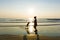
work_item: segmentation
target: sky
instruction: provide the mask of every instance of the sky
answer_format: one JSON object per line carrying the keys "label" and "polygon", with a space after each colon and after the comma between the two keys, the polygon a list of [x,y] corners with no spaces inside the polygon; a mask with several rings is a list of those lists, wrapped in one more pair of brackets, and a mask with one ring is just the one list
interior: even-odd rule
{"label": "sky", "polygon": [[0,18],[27,18],[37,16],[39,18],[60,18],[60,0],[0,0]]}

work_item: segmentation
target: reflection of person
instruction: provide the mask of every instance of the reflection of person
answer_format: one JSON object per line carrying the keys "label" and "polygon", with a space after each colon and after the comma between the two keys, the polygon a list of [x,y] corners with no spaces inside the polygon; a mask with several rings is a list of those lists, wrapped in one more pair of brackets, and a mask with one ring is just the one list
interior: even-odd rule
{"label": "reflection of person", "polygon": [[28,22],[25,29],[26,29],[28,35],[29,33],[30,35],[28,28],[30,22]]}
{"label": "reflection of person", "polygon": [[34,27],[35,31],[34,31],[36,35],[37,33],[37,28],[36,30],[37,24],[37,20],[35,15],[34,18]]}

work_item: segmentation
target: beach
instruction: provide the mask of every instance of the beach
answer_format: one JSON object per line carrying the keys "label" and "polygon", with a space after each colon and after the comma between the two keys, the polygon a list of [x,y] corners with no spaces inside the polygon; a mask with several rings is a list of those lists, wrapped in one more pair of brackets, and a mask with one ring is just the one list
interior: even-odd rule
{"label": "beach", "polygon": [[0,40],[60,40],[60,0],[0,0]]}
{"label": "beach", "polygon": [[[0,40],[25,40],[23,37],[25,36],[19,35],[9,35],[5,34],[7,35],[0,35]],[[39,34],[39,40],[60,40],[60,36],[53,37],[45,36],[40,36]],[[35,38],[35,34],[34,36],[28,36],[27,39],[30,40],[37,40],[33,38]]]}

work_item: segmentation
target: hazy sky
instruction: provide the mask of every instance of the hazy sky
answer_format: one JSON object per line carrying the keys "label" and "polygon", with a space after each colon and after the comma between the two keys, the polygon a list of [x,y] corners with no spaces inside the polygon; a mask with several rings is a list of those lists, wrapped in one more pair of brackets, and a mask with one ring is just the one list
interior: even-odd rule
{"label": "hazy sky", "polygon": [[0,0],[0,19],[1,17],[6,18],[25,18],[32,17],[36,15],[37,17],[44,18],[52,18],[50,17],[57,18],[55,17],[60,18],[60,0]]}

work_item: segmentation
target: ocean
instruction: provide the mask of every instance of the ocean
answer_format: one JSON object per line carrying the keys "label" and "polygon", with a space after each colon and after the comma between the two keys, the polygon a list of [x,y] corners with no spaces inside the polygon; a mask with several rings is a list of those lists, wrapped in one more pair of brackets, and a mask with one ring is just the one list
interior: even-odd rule
{"label": "ocean", "polygon": [[[25,28],[27,23],[27,19],[22,19],[18,18],[14,19],[16,18],[0,18],[0,35],[6,34],[17,35],[26,35],[27,33]],[[60,36],[60,19],[58,18],[38,18],[37,21],[38,26],[37,27],[38,33],[39,35],[52,36]],[[33,26],[33,25],[32,24],[32,26]],[[34,32],[33,31],[33,33],[34,33]]]}

